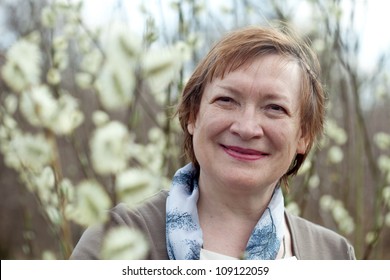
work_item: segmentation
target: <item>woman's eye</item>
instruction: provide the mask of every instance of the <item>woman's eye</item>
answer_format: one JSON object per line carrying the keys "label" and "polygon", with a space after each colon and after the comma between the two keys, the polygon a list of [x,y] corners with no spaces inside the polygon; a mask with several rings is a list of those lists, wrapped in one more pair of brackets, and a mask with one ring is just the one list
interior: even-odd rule
{"label": "woman's eye", "polygon": [[268,106],[269,109],[276,112],[284,113],[287,111],[281,106],[276,104],[272,104]]}
{"label": "woman's eye", "polygon": [[215,105],[221,108],[230,110],[231,109],[235,109],[238,104],[235,99],[232,98],[227,96],[219,96],[221,97],[216,97],[214,101]]}
{"label": "woman's eye", "polygon": [[229,97],[221,97],[217,98],[217,101],[224,102],[226,103],[233,102],[233,99]]}

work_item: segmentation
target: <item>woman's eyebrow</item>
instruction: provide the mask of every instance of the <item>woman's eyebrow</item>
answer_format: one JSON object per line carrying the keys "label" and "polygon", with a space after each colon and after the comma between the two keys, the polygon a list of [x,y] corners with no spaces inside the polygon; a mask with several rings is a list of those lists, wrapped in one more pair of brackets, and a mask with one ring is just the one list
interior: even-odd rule
{"label": "woman's eyebrow", "polygon": [[268,93],[263,94],[263,97],[261,97],[265,100],[276,100],[281,101],[290,102],[290,100],[285,94],[270,92],[266,92]]}
{"label": "woman's eyebrow", "polygon": [[229,85],[217,85],[217,87],[228,91],[234,93],[240,93],[240,90],[233,86]]}
{"label": "woman's eyebrow", "polygon": [[[284,94],[275,92],[275,90],[267,89],[265,90],[261,90],[261,91],[266,93],[261,94],[261,99],[266,100],[274,100],[283,101],[289,103],[292,101]],[[243,90],[233,85],[217,85],[217,87],[227,91],[230,93],[240,95],[244,94],[242,92]],[[260,91],[256,92],[260,95]]]}
{"label": "woman's eyebrow", "polygon": [[225,85],[217,85],[217,89],[218,88],[226,92],[227,93],[234,95],[239,97],[244,95],[245,91],[243,88],[235,85],[229,85],[223,84]]}

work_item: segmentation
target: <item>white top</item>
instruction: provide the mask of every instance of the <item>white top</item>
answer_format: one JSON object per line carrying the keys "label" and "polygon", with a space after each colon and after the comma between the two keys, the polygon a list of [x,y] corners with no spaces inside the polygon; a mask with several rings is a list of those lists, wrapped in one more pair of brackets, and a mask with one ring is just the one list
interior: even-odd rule
{"label": "white top", "polygon": [[[233,257],[221,254],[207,250],[202,248],[200,252],[200,260],[238,260],[238,258]],[[296,260],[298,259],[294,256],[290,257],[288,257],[278,260]]]}
{"label": "white top", "polygon": [[200,252],[200,260],[238,260],[238,258],[233,257],[221,254],[207,250],[202,248]]}

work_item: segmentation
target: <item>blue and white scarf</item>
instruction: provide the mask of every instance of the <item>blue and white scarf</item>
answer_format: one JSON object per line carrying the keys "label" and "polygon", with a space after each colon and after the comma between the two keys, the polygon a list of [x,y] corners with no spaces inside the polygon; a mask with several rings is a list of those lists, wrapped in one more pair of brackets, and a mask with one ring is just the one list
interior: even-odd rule
{"label": "blue and white scarf", "polygon": [[[200,256],[200,252],[203,245],[203,236],[199,221],[197,207],[197,203],[199,196],[198,176],[196,171],[192,164],[188,164],[177,171],[173,178],[172,184],[166,204],[166,234],[167,248],[169,259],[174,260],[198,260]],[[271,201],[253,230],[246,247],[244,255],[245,259],[273,260],[277,256],[284,233],[284,201],[282,192],[280,187],[277,187],[274,192]]]}

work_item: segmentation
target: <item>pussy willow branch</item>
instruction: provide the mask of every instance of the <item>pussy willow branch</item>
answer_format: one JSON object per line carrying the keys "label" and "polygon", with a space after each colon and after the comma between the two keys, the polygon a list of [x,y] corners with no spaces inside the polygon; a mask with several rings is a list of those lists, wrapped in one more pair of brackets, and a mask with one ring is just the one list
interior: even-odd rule
{"label": "pussy willow branch", "polygon": [[[358,50],[358,45],[355,45],[354,48],[347,48],[340,34],[341,26],[340,19],[337,20],[336,31],[332,32],[330,22],[328,18],[326,18],[326,26],[329,34],[334,36],[334,50],[336,51],[336,55],[341,65],[346,72],[350,81],[351,91],[354,98],[352,98],[353,104],[353,108],[356,114],[357,126],[360,132],[363,146],[363,151],[365,154],[368,161],[368,167],[374,181],[375,185],[379,186],[380,178],[381,177],[379,168],[376,162],[372,148],[374,148],[369,134],[361,105],[360,95],[361,93],[361,82],[358,77],[358,73],[354,69],[350,63],[347,56],[348,52],[354,52],[355,57]],[[374,207],[375,217],[378,218],[380,214],[380,206],[379,202],[381,194],[378,187],[375,196],[375,200],[376,202]],[[377,242],[371,242],[365,249],[365,253],[362,253],[363,258],[369,258]],[[380,231],[376,222],[375,221],[372,231],[376,232]],[[319,7],[324,11],[324,7],[319,3]],[[360,191],[363,192],[364,185],[362,185]],[[353,12],[351,17],[355,16]],[[350,22],[353,22],[352,18]]]}
{"label": "pussy willow branch", "polygon": [[60,230],[61,239],[60,243],[64,259],[68,259],[73,249],[73,243],[71,230],[70,226],[70,222],[66,219],[65,211],[67,203],[65,196],[60,188],[60,184],[63,178],[61,162],[59,152],[58,144],[56,136],[51,130],[46,129],[45,134],[47,139],[50,143],[52,151],[53,158],[52,162],[52,166],[55,176],[55,190],[57,195],[59,199],[59,209],[61,217]]}

